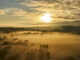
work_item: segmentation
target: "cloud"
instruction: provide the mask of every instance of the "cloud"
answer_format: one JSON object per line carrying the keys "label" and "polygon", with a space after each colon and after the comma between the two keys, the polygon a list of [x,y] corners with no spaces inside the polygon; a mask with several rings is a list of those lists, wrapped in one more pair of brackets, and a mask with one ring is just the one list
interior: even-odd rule
{"label": "cloud", "polygon": [[[22,24],[19,26],[24,25],[29,25],[36,24],[36,22],[39,22],[39,18],[38,20],[40,13],[36,12],[30,12],[23,10],[25,9],[15,8],[3,8],[5,9],[0,9],[6,11],[5,13],[7,16],[6,20],[8,20],[9,20],[7,25],[10,25],[9,21],[10,22],[12,19],[13,21],[17,22],[17,24]],[[4,18],[1,19],[5,20]],[[6,24],[1,24],[4,25]],[[7,23],[7,22],[6,21],[6,23]],[[15,24],[14,22],[13,23]],[[14,24],[10,23],[13,24],[11,26]]]}
{"label": "cloud", "polygon": [[58,22],[57,23],[58,26],[80,26],[80,20],[76,20],[78,21],[70,21]]}
{"label": "cloud", "polygon": [[27,15],[27,11],[22,10],[24,9],[14,8],[3,8],[5,9],[0,9],[0,15],[7,14],[13,16],[26,16]]}
{"label": "cloud", "polygon": [[6,14],[5,13],[5,11],[1,10],[0,11],[0,15]]}
{"label": "cloud", "polygon": [[26,16],[27,14],[27,12],[23,10],[19,9],[17,10],[13,10],[12,13],[13,16]]}
{"label": "cloud", "polygon": [[41,12],[39,13],[43,12],[44,13],[49,12],[53,14],[53,18],[57,18],[70,19],[80,19],[80,0],[23,0],[25,1],[20,3],[20,4],[27,7],[31,7],[29,8],[33,11],[34,10]]}
{"label": "cloud", "polygon": [[0,15],[3,15],[7,13],[9,11],[5,9],[0,9]]}
{"label": "cloud", "polygon": [[[39,23],[42,25],[43,25],[43,24],[46,25],[46,24],[43,23],[44,24],[40,23],[40,18],[44,13],[49,13],[53,15],[51,16],[53,20],[52,20],[52,24],[54,24],[55,21],[57,23],[59,21],[59,22],[65,22],[65,21],[77,21],[77,20],[80,20],[80,0],[12,0],[12,1],[15,1],[16,4],[16,2],[19,3],[20,6],[17,6],[14,9],[12,6],[11,8],[4,8],[4,9],[0,9],[0,15],[8,14],[7,15],[12,17],[13,16],[13,19],[15,17],[15,20],[16,18],[20,18],[18,19],[18,23],[23,24],[23,25],[30,25],[31,24],[31,25],[36,25],[37,24],[38,25]],[[18,8],[19,7],[19,8]]]}

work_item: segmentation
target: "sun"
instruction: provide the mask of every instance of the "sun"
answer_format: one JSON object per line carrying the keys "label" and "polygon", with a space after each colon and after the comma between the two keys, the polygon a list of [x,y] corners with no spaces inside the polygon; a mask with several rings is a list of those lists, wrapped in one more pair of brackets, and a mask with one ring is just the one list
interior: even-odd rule
{"label": "sun", "polygon": [[48,23],[52,21],[51,14],[47,13],[45,13],[41,16],[40,20],[43,22],[44,22]]}

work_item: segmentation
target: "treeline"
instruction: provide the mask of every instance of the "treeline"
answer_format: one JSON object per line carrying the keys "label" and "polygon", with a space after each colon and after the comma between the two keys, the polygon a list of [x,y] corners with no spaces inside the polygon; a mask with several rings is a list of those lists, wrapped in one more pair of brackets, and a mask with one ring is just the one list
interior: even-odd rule
{"label": "treeline", "polygon": [[26,30],[24,28],[20,28],[8,27],[0,27],[0,31],[4,33],[9,33],[19,31]]}
{"label": "treeline", "polygon": [[24,27],[20,28],[22,27],[17,28],[13,27],[0,27],[0,31],[5,32],[3,33],[7,33],[19,31],[35,31],[48,32],[60,32],[73,33],[80,34],[80,26],[49,26],[45,27]]}

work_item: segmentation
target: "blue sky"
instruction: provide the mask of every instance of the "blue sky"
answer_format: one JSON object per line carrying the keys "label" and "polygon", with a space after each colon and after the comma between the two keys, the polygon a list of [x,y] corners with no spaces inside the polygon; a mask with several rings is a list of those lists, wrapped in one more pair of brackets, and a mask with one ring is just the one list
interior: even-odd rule
{"label": "blue sky", "polygon": [[[20,27],[35,26],[43,26],[47,25],[45,26],[50,25],[69,25],[80,26],[80,0],[0,0],[0,27],[4,27],[2,26],[7,27],[5,26],[10,27],[8,26],[13,27]],[[51,23],[45,23],[40,21],[40,17],[44,14],[47,13],[48,13],[52,15],[51,17],[52,19]]]}

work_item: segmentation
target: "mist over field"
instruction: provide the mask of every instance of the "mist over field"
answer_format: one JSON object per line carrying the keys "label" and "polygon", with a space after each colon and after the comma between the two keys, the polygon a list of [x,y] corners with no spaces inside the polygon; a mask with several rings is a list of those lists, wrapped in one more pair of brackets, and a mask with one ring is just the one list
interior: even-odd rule
{"label": "mist over field", "polygon": [[[9,30],[8,32],[6,27],[5,29],[7,30],[1,30],[0,33],[0,59],[3,60],[80,60],[80,46],[79,48],[80,44],[80,35],[78,34],[70,33],[66,32],[68,33],[64,32],[65,33],[59,32],[51,32],[39,31],[35,31],[21,30],[18,28],[19,30],[12,29],[8,28]],[[13,30],[15,31],[12,31]]]}

